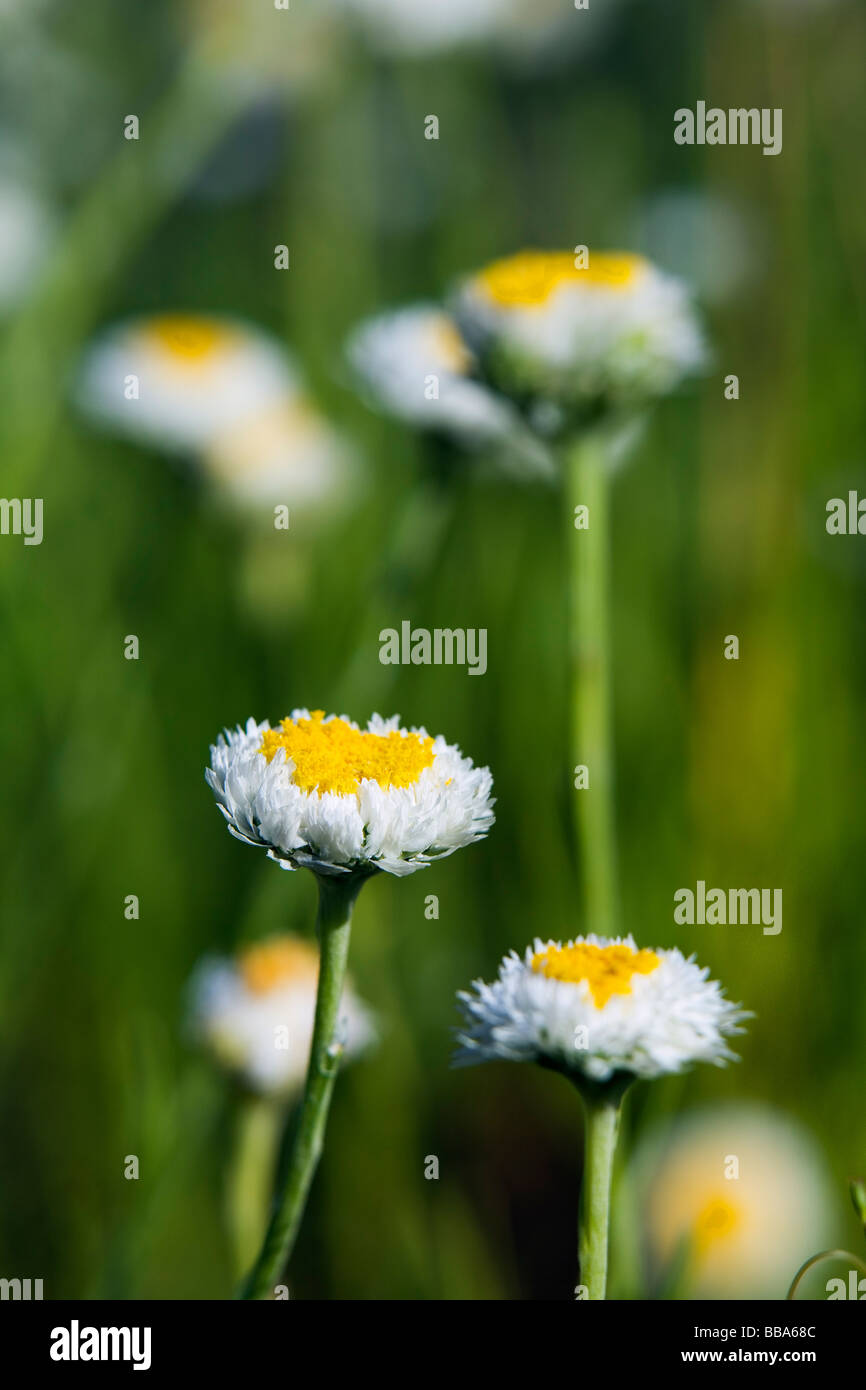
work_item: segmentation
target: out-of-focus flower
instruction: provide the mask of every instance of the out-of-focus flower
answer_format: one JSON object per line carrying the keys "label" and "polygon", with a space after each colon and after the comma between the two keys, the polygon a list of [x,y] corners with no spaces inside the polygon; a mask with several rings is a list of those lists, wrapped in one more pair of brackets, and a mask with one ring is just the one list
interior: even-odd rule
{"label": "out-of-focus flower", "polygon": [[341,508],[355,492],[358,475],[355,460],[347,444],[304,396],[283,402],[220,433],[205,450],[200,463],[217,490],[234,505],[253,508],[281,503],[308,510]]}
{"label": "out-of-focus flower", "polygon": [[705,360],[704,342],[684,285],[638,255],[591,252],[585,265],[583,253],[526,251],[488,265],[464,284],[455,309],[461,329],[480,361],[483,375],[504,393],[523,403],[543,428],[549,412],[596,414],[603,409],[638,406],[673,389],[684,376],[699,370]]}
{"label": "out-of-focus flower", "polygon": [[79,400],[84,411],[108,427],[135,439],[170,450],[196,450],[206,447],[221,434],[292,398],[298,390],[297,377],[281,347],[261,332],[239,321],[207,316],[172,314],[134,319],[109,330],[88,350],[80,377]]}
{"label": "out-of-focus flower", "polygon": [[35,189],[0,171],[0,312],[4,312],[24,298],[37,278],[53,243],[55,232],[55,220],[47,205]]}
{"label": "out-of-focus flower", "polygon": [[521,959],[514,951],[503,959],[496,982],[474,981],[475,994],[460,992],[459,997],[466,1024],[456,1062],[463,1065],[491,1060],[542,1061],[578,1079],[604,1083],[620,1075],[648,1079],[681,1071],[699,1060],[721,1065],[734,1058],[726,1039],[742,1031],[741,1024],[748,1015],[726,999],[718,982],[708,979],[709,972],[675,950],[639,950],[631,937],[609,940],[590,935],[564,944],[537,939]]}
{"label": "out-of-focus flower", "polygon": [[761,1106],[741,1104],[714,1108],[678,1123],[660,1136],[650,1136],[635,1156],[635,1174],[650,1266],[656,1277],[663,1276],[677,1261],[685,1261],[679,1282],[682,1296],[711,1299],[784,1298],[794,1273],[813,1252],[832,1243],[834,1236],[832,1193],[822,1159],[810,1137],[790,1119]]}
{"label": "out-of-focus flower", "polygon": [[569,56],[590,46],[604,27],[614,0],[609,0],[596,11],[579,12],[572,6],[565,8],[560,0],[345,0],[343,0],[333,0],[337,7],[349,13],[359,24],[372,45],[385,52],[417,59],[454,49],[478,46],[526,66]]}
{"label": "out-of-focus flower", "polygon": [[[281,934],[247,948],[233,960],[207,959],[201,963],[192,981],[192,1020],[195,1034],[210,1050],[219,1063],[234,1072],[253,1090],[285,1097],[299,1090],[305,1076],[313,1028],[319,963],[317,949],[301,939]],[[352,1060],[374,1040],[375,1032],[370,1014],[347,983],[340,1008],[343,1056]]]}
{"label": "out-of-focus flower", "polygon": [[493,448],[503,463],[517,471],[550,471],[550,465],[544,450],[531,438],[513,404],[473,376],[475,361],[452,316],[434,304],[418,303],[375,316],[361,324],[350,337],[347,347],[348,358],[372,403],[393,416],[419,428],[442,432],[469,449]]}
{"label": "out-of-focus flower", "polygon": [[245,727],[222,735],[211,749],[211,764],[205,775],[231,832],[238,839],[263,848],[284,869],[307,867],[327,876],[382,870],[401,877],[485,836],[493,821],[490,769],[476,767],[442,737],[431,738],[424,729],[401,729],[398,716],[385,720],[374,714],[365,732],[347,718],[299,708],[274,729],[250,719]]}
{"label": "out-of-focus flower", "polygon": [[210,316],[166,315],[134,319],[108,331],[92,345],[85,357],[77,387],[78,404],[92,419],[132,439],[171,452],[191,452],[217,495],[237,507],[251,510],[278,503],[310,510],[326,506],[336,512],[357,492],[361,470],[349,447],[313,405],[303,389],[298,370],[281,345],[257,329],[233,319]]}
{"label": "out-of-focus flower", "polygon": [[377,45],[392,51],[418,55],[479,42],[489,38],[501,26],[513,7],[513,0],[435,0],[434,4],[426,0],[337,0],[360,21],[371,38]]}
{"label": "out-of-focus flower", "polygon": [[389,413],[409,423],[452,433],[466,443],[481,443],[502,437],[512,419],[507,404],[469,375],[475,362],[452,317],[434,304],[416,304],[374,317],[357,328],[349,340],[348,353],[352,365],[369,389],[374,401]]}

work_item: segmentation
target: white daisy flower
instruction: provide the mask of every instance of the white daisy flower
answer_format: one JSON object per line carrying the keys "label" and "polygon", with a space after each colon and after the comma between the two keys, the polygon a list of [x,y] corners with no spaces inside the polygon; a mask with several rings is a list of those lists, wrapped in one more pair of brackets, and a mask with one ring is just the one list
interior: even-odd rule
{"label": "white daisy flower", "polygon": [[646,1079],[681,1071],[698,1060],[720,1065],[735,1058],[726,1041],[748,1015],[725,999],[719,983],[708,978],[708,971],[675,949],[639,950],[630,936],[611,940],[589,935],[564,944],[536,939],[522,960],[514,951],[502,961],[498,979],[491,984],[474,981],[475,994],[458,994],[467,1027],[458,1037],[462,1047],[454,1060],[460,1065],[492,1060],[537,1061],[591,1082],[603,1083],[618,1075]]}
{"label": "white daisy flower", "polygon": [[0,312],[5,312],[23,299],[38,276],[52,247],[55,235],[55,221],[46,204],[33,188],[4,173],[0,178]]}
{"label": "white daisy flower", "polygon": [[402,729],[398,715],[386,720],[374,714],[365,731],[346,717],[298,708],[276,728],[250,719],[245,727],[226,732],[213,747],[206,776],[233,836],[266,849],[269,856],[287,870],[305,866],[326,875],[382,871],[403,877],[485,836],[493,822],[490,770],[476,767],[442,737],[431,738],[423,728]]}
{"label": "white daisy flower", "polygon": [[381,314],[362,323],[351,335],[346,349],[351,365],[367,389],[372,403],[396,418],[417,427],[445,433],[467,448],[495,447],[502,462],[520,471],[551,472],[553,468],[544,449],[530,436],[512,403],[472,376],[476,363],[453,318],[435,304],[419,303]]}
{"label": "white daisy flower", "polygon": [[239,321],[220,317],[172,314],[134,319],[109,330],[88,350],[77,389],[80,406],[99,422],[135,439],[169,450],[199,450],[221,435],[298,395],[298,380],[282,347],[266,335]]}
{"label": "white daisy flower", "polygon": [[203,452],[200,465],[220,493],[237,506],[253,508],[280,503],[306,510],[346,503],[357,483],[357,461],[347,444],[305,397],[287,400],[222,432]]}
{"label": "white daisy flower", "polygon": [[816,1251],[834,1243],[836,1237],[832,1195],[824,1162],[811,1137],[791,1120],[762,1106],[737,1104],[704,1111],[645,1141],[634,1158],[635,1172],[650,1269],[655,1277],[664,1277],[677,1262],[685,1261],[680,1283],[682,1296],[701,1298],[783,1298],[797,1269]]}
{"label": "white daisy flower", "polygon": [[700,369],[705,360],[705,346],[684,285],[637,255],[590,252],[587,266],[579,269],[571,252],[526,251],[491,264],[463,284],[455,310],[463,334],[480,359],[483,374],[500,390],[539,412],[552,407],[567,411],[597,412],[600,408],[639,405],[672,389],[683,377]]}
{"label": "white daisy flower", "polygon": [[[193,977],[191,1012],[194,1032],[221,1064],[238,1074],[252,1090],[284,1097],[299,1090],[305,1078],[313,1029],[319,961],[317,949],[300,938],[280,934],[241,951],[235,960],[215,959],[204,960]],[[354,1058],[374,1040],[375,1033],[370,1014],[347,983],[344,988],[340,1010],[340,1031],[344,1058]]]}

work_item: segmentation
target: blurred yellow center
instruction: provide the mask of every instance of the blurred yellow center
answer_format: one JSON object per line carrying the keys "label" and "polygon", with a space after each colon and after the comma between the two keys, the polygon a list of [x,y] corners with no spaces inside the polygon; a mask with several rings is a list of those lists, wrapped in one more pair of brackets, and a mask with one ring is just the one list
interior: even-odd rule
{"label": "blurred yellow center", "polygon": [[254,993],[263,994],[292,980],[316,979],[318,967],[316,952],[304,942],[290,937],[277,936],[256,944],[241,952],[238,959],[238,967],[246,985]]}
{"label": "blurred yellow center", "polygon": [[455,324],[448,316],[443,314],[437,317],[433,325],[434,344],[436,352],[441,358],[445,366],[455,373],[466,373],[472,364],[472,357]]}
{"label": "blurred yellow center", "polygon": [[543,305],[562,285],[569,284],[615,290],[627,288],[645,264],[643,258],[635,255],[610,253],[590,253],[587,267],[576,267],[573,253],[526,251],[490,264],[477,276],[480,287],[493,302],[503,307],[533,307]]}
{"label": "blurred yellow center", "polygon": [[740,1223],[740,1210],[724,1197],[712,1197],[706,1203],[699,1213],[694,1225],[694,1241],[697,1252],[703,1254],[717,1241],[731,1235]]}
{"label": "blurred yellow center", "polygon": [[659,957],[650,950],[635,951],[623,944],[615,944],[604,947],[586,943],[572,946],[552,947],[534,955],[531,962],[533,970],[554,979],[571,983],[586,981],[589,985],[595,1006],[601,1010],[613,995],[630,993],[632,977],[636,974],[650,974],[660,963]]}
{"label": "blurred yellow center", "polygon": [[233,338],[232,330],[215,320],[204,317],[179,315],[165,315],[153,318],[147,326],[147,335],[160,349],[179,361],[188,364],[199,364],[227,346]]}
{"label": "blurred yellow center", "polygon": [[270,762],[281,748],[294,765],[292,782],[306,791],[329,792],[344,794],[357,793],[361,779],[373,780],[384,788],[403,788],[415,783],[424,769],[432,765],[434,759],[432,738],[394,730],[382,735],[357,730],[340,717],[324,722],[324,711],[314,711],[309,719],[283,719],[279,729],[265,731],[259,752]]}

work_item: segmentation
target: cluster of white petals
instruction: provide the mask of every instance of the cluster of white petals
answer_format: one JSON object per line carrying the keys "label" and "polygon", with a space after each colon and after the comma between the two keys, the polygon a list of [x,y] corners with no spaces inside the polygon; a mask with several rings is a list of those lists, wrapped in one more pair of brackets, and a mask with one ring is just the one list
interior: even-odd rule
{"label": "cluster of white petals", "polygon": [[[551,977],[533,967],[533,958],[551,949],[562,950],[562,943],[537,939],[521,959],[513,950],[502,962],[494,983],[474,982],[475,993],[461,992],[459,997],[466,1024],[458,1039],[462,1045],[455,1060],[462,1065],[492,1060],[543,1061],[601,1083],[620,1072],[647,1079],[678,1072],[699,1060],[720,1065],[734,1058],[725,1040],[742,1030],[739,1025],[748,1015],[726,999],[718,982],[709,979],[709,972],[676,949],[657,950],[658,965],[647,973],[632,975],[628,992],[614,994],[599,1008],[587,980],[570,981]],[[637,952],[633,938],[604,939],[591,935],[567,943],[566,949],[584,944],[603,948],[623,945]]]}
{"label": "cluster of white petals", "polygon": [[[343,874],[353,870],[380,870],[403,877],[485,836],[493,822],[492,777],[488,768],[478,768],[440,735],[432,741],[433,762],[408,786],[382,786],[375,779],[361,779],[356,793],[307,791],[293,780],[294,764],[282,751],[269,761],[260,751],[264,732],[272,726],[266,721],[260,724],[251,718],[245,727],[226,732],[211,749],[211,764],[205,774],[233,836],[247,843],[266,848],[270,857],[288,870],[304,866],[325,874]],[[386,720],[375,714],[366,725],[369,733],[386,737],[392,730],[429,737],[424,729],[401,730],[398,715]],[[308,709],[296,709],[290,719],[311,719]],[[339,716],[355,730],[359,726],[345,716]]]}

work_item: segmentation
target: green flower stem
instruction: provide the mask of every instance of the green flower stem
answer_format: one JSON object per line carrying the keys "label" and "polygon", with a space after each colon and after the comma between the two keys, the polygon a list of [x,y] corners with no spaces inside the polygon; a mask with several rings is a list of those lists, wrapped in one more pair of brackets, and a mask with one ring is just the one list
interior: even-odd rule
{"label": "green flower stem", "polygon": [[318,875],[319,897],[317,929],[320,945],[320,962],[314,1026],[309,1064],[292,1152],[281,1193],[277,1195],[261,1252],[239,1295],[245,1299],[270,1299],[292,1253],[323,1146],[328,1113],[342,1051],[338,1036],[339,1013],[349,947],[352,909],[366,875],[355,873],[338,876]]}
{"label": "green flower stem", "polygon": [[228,1179],[226,1195],[227,1218],[232,1240],[235,1272],[238,1278],[249,1269],[263,1238],[275,1176],[276,1163],[283,1118],[283,1111],[279,1101],[270,1096],[251,1095],[243,1097],[238,1114],[234,1155]]}
{"label": "green flower stem", "polygon": [[786,1296],[786,1301],[796,1300],[796,1294],[802,1281],[809,1272],[820,1263],[828,1260],[847,1261],[857,1266],[862,1272],[866,1274],[866,1263],[856,1255],[849,1251],[840,1249],[830,1249],[819,1253],[812,1257],[803,1264],[797,1272]]}
{"label": "green flower stem", "polygon": [[584,1162],[580,1207],[578,1248],[581,1284],[587,1288],[589,1300],[604,1300],[606,1296],[612,1170],[620,1120],[622,1091],[592,1095],[583,1094],[585,1111]]}
{"label": "green flower stem", "polygon": [[[608,458],[605,442],[599,434],[585,434],[567,450],[566,469],[569,509],[572,713],[572,765],[588,767],[588,788],[577,790],[576,822],[585,925],[600,935],[616,935],[617,909],[614,798],[611,715],[611,634],[609,580]],[[574,529],[575,508],[581,504],[588,509],[588,529]]]}

